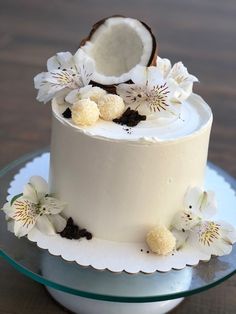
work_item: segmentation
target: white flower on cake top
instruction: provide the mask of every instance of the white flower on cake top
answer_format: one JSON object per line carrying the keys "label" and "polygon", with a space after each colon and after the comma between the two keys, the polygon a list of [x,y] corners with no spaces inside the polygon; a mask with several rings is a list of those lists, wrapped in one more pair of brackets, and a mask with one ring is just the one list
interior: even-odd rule
{"label": "white flower on cake top", "polygon": [[176,116],[178,116],[180,112],[182,102],[188,98],[192,92],[193,81],[194,82],[199,80],[192,75],[189,74],[185,66],[180,62],[176,63],[171,69],[171,64],[169,60],[158,57],[156,66],[147,67],[141,66],[137,67],[132,73],[131,78],[134,84],[121,84],[117,86],[117,92],[132,109],[138,109],[139,112],[146,115],[151,118],[153,117],[158,118],[166,118]]}
{"label": "white flower on cake top", "polygon": [[48,183],[41,177],[37,176],[33,176],[25,186],[22,194],[16,196],[9,202],[4,205],[3,210],[5,212],[8,223],[8,227],[10,231],[14,232],[17,237],[21,237],[27,235],[33,228],[37,228],[42,232],[49,235],[54,235],[64,229],[66,225],[66,219],[59,214],[65,209],[65,204],[58,200],[48,195]]}
{"label": "white flower on cake top", "polygon": [[63,94],[67,94],[73,90],[77,90],[83,87],[88,85],[91,79],[92,75],[94,71],[94,64],[93,60],[89,58],[85,55],[81,49],[79,49],[74,56],[69,52],[61,52],[50,58],[47,62],[47,68],[48,72],[44,72],[39,74],[35,76],[34,80],[35,88],[39,90],[37,96],[37,100],[46,103],[54,97]]}

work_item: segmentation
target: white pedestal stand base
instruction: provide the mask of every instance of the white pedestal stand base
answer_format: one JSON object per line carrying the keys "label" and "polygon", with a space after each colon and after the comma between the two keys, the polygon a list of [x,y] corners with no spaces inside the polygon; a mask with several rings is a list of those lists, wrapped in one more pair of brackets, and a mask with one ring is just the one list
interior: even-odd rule
{"label": "white pedestal stand base", "polygon": [[[172,271],[165,273],[141,274],[128,274],[124,272],[120,273],[113,273],[109,271],[98,271],[92,268],[87,268],[81,267],[73,262],[66,262],[60,257],[51,256],[47,251],[42,256],[41,265],[42,275],[51,281],[61,283],[68,287],[89,293],[112,296],[136,297],[144,298],[150,296],[170,294],[188,290],[191,284],[192,276],[192,269],[188,267],[178,271]],[[74,313],[83,314],[163,314],[168,312],[177,306],[184,298],[155,302],[141,302],[134,303],[118,302],[98,300],[78,296],[60,291],[50,287],[46,287],[51,296],[59,303]]]}
{"label": "white pedestal stand base", "polygon": [[140,303],[123,303],[102,301],[89,299],[69,294],[47,287],[47,289],[51,296],[59,303],[74,313],[79,314],[132,314],[163,314],[168,312],[175,308],[179,304],[183,301],[183,298],[172,300],[156,302]]}

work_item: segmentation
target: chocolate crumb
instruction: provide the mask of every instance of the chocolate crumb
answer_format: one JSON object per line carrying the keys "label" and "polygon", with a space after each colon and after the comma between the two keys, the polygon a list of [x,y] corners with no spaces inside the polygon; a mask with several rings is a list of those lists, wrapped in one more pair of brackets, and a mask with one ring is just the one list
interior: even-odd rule
{"label": "chocolate crumb", "polygon": [[124,112],[120,118],[117,118],[112,121],[114,122],[121,125],[125,125],[129,127],[133,127],[137,125],[140,121],[142,121],[146,120],[146,116],[144,115],[140,115],[138,111],[139,110],[132,110],[129,106],[125,112]]}
{"label": "chocolate crumb", "polygon": [[86,229],[82,229],[78,231],[80,232],[79,233],[80,237],[86,237],[87,231]]}
{"label": "chocolate crumb", "polygon": [[60,232],[61,237],[63,237],[69,239],[78,239],[83,238],[81,237],[88,239],[86,240],[91,240],[92,238],[92,234],[85,229],[80,229],[78,225],[74,224],[74,222],[72,218],[70,217],[67,221],[66,227],[65,227],[63,231]]}
{"label": "chocolate crumb", "polygon": [[67,119],[70,119],[72,116],[71,109],[68,107],[62,114],[63,117]]}
{"label": "chocolate crumb", "polygon": [[92,238],[92,234],[89,232],[86,233],[86,238],[87,240],[91,240]]}

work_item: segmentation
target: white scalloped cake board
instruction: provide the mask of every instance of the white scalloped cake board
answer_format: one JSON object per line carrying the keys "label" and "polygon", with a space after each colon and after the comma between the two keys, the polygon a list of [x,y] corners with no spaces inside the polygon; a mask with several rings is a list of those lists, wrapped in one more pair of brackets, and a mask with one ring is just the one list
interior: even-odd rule
{"label": "white scalloped cake board", "polygon": [[[141,272],[148,273],[152,273],[156,271],[166,272],[172,269],[182,269],[188,265],[192,266],[196,265],[201,261],[208,261],[211,255],[195,251],[190,247],[186,245],[182,250],[174,253],[174,255],[164,256],[159,256],[150,252],[148,255],[147,251],[149,250],[145,243],[122,243],[94,238],[89,241],[84,239],[78,240],[69,240],[61,237],[60,235],[50,236],[43,234],[35,228],[28,235],[29,240],[36,243],[41,248],[46,249],[53,255],[60,256],[67,261],[74,261],[83,266],[91,266],[96,269],[101,270],[107,269],[113,272],[118,272],[125,271],[129,273],[136,273]],[[215,219],[221,219],[236,224],[236,199],[235,192],[231,187],[227,181],[214,170],[207,167],[206,176],[206,188],[210,189],[215,191],[218,201],[219,210]],[[7,200],[10,201],[13,196],[22,192],[22,188],[28,181],[31,175],[39,175],[43,177],[48,181],[49,165],[50,153],[44,153],[43,155],[26,164],[15,176],[9,187]]]}

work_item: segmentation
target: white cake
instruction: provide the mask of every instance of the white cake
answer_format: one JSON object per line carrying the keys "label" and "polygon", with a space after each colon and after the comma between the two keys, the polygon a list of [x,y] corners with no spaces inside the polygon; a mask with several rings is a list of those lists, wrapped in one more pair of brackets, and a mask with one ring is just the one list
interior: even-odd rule
{"label": "white cake", "polygon": [[[193,92],[193,84],[199,80],[188,71],[182,62],[171,64],[170,59],[159,57],[155,38],[150,28],[143,22],[130,18],[114,16],[97,22],[93,27],[88,37],[82,41],[76,53],[60,52],[47,60],[47,72],[38,73],[33,80],[38,91],[37,100],[46,103],[50,101],[52,105],[52,127],[49,181],[35,173],[22,188],[22,193],[15,195],[4,206],[8,227],[18,237],[26,236],[40,246],[69,260],[75,260],[82,265],[91,265],[99,269],[143,271],[164,270],[166,261],[170,268],[175,266],[179,257],[182,265],[189,264],[189,258],[193,251],[207,261],[211,255],[222,255],[229,254],[236,239],[236,229],[229,223],[216,220],[217,202],[213,191],[205,189],[204,182],[209,140],[213,117],[211,110],[202,98]],[[196,264],[197,259],[190,259]],[[168,257],[162,259],[158,255]]]}
{"label": "white cake", "polygon": [[52,106],[53,111],[50,174],[50,188],[52,193],[68,204],[64,212],[67,217],[71,217],[80,226],[85,226],[98,238],[117,241],[138,242],[143,241],[148,230],[160,222],[169,227],[175,213],[181,209],[184,195],[189,186],[202,186],[204,182],[204,177],[212,119],[211,108],[198,96],[193,93],[183,105],[181,119],[177,118],[169,120],[150,120],[144,121],[134,128],[131,133],[126,131],[124,127],[109,121],[100,120],[94,126],[86,127],[80,127],[75,125],[72,120],[63,118],[61,114],[65,109],[65,105],[59,105],[54,98]]}

